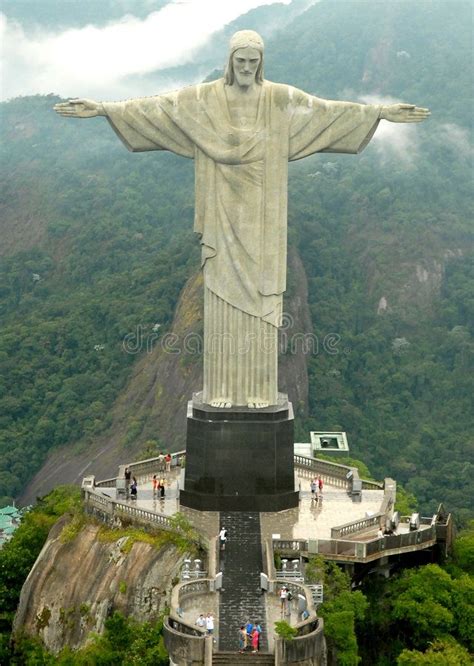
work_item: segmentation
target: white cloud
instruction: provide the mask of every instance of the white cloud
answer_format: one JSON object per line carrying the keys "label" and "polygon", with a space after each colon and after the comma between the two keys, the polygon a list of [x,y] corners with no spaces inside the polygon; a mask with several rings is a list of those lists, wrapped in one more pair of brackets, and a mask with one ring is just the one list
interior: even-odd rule
{"label": "white cloud", "polygon": [[[124,78],[143,75],[161,69],[190,62],[212,34],[241,15],[258,6],[272,4],[276,0],[173,0],[161,10],[151,13],[143,20],[128,16],[100,28],[91,25],[78,29],[70,29],[57,33],[37,31],[27,33],[21,25],[0,14],[0,39],[2,43],[3,64],[1,74],[3,99],[22,95],[54,92],[63,96],[98,96],[102,99],[113,99],[138,92],[130,89],[130,79],[124,87]],[[155,91],[141,88],[141,94],[150,94]],[[283,4],[289,4],[292,0],[279,0]]]}
{"label": "white cloud", "polygon": [[[402,124],[382,121],[379,126],[372,140],[373,145],[383,160],[388,160],[395,159],[404,163],[406,167],[413,165],[418,155],[419,149],[419,133],[417,132],[418,124]],[[398,100],[390,97],[373,94],[360,96],[359,101],[368,104],[375,104],[388,105],[407,101],[405,100]]]}
{"label": "white cloud", "polygon": [[440,141],[449,145],[452,147],[462,155],[469,158],[473,156],[474,150],[470,138],[470,134],[468,130],[454,123],[444,123],[440,125],[438,137]]}

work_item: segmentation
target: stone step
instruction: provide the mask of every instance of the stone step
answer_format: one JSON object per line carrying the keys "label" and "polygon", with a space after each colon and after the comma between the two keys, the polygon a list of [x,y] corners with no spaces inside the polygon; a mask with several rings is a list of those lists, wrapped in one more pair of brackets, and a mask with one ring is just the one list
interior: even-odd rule
{"label": "stone step", "polygon": [[260,517],[258,512],[229,512],[220,514],[221,525],[228,530],[228,540],[225,550],[220,552],[219,567],[223,574],[223,585],[219,602],[219,651],[226,651],[235,656],[238,652],[238,629],[249,620],[253,623],[261,623],[263,630],[260,639],[260,646],[263,651],[268,649],[264,599],[260,587],[260,574],[263,566],[261,546]]}
{"label": "stone step", "polygon": [[275,662],[274,655],[267,653],[242,653],[226,651],[221,651],[213,653],[212,662],[213,666],[220,665],[225,665],[230,666],[249,663],[255,664],[259,666],[274,666]]}

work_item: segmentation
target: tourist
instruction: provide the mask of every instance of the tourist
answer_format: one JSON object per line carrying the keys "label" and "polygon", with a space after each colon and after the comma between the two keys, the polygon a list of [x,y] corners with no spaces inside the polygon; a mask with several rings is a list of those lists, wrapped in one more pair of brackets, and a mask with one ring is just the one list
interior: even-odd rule
{"label": "tourist", "polygon": [[247,646],[247,633],[245,627],[245,625],[242,625],[239,630],[239,653],[243,653],[246,650]]}
{"label": "tourist", "polygon": [[255,624],[255,628],[258,633],[258,645],[257,650],[260,650],[260,641],[262,632],[262,628],[260,623],[258,622],[256,623]]}
{"label": "tourist", "polygon": [[258,652],[259,642],[259,633],[256,627],[254,627],[252,631],[251,637],[252,653],[256,653]]}
{"label": "tourist", "polygon": [[279,594],[280,594],[281,609],[282,613],[286,608],[287,599],[288,595],[288,591],[286,587],[284,585],[280,590]]}
{"label": "tourist", "polygon": [[171,464],[172,458],[171,454],[168,452],[165,457],[166,472],[170,472],[171,468]]}
{"label": "tourist", "polygon": [[323,481],[320,475],[318,475],[318,484],[319,492],[322,496],[323,486]]}
{"label": "tourist", "polygon": [[248,641],[247,640],[248,644],[251,640],[251,637],[254,625],[253,624],[250,620],[249,618],[245,626],[245,629]]}
{"label": "tourist", "polygon": [[130,487],[130,493],[131,499],[137,499],[137,490],[138,486],[137,481],[135,477],[134,476]]}
{"label": "tourist", "polygon": [[163,472],[165,468],[165,459],[164,455],[162,451],[161,450],[158,456],[158,471]]}
{"label": "tourist", "polygon": [[317,479],[315,478],[313,478],[310,484],[311,491],[312,497],[312,501],[318,500],[317,499],[317,494],[318,486]]}
{"label": "tourist", "polygon": [[131,472],[130,470],[127,466],[124,473],[125,481],[126,498],[130,497],[129,496],[130,486],[131,476]]}
{"label": "tourist", "polygon": [[225,547],[227,539],[227,530],[223,527],[222,526],[218,536],[220,544],[220,549],[225,551]]}
{"label": "tourist", "polygon": [[214,619],[212,613],[209,612],[206,617],[206,628],[208,635],[212,635],[214,631]]}
{"label": "tourist", "polygon": [[158,483],[159,483],[156,475],[153,475],[152,483],[153,491],[153,497],[154,499],[157,495],[158,489]]}
{"label": "tourist", "polygon": [[206,626],[206,618],[202,612],[196,620],[195,624],[200,628],[204,629]]}
{"label": "tourist", "polygon": [[164,500],[165,498],[165,479],[163,478],[161,479],[160,480],[160,486],[159,488],[160,500]]}

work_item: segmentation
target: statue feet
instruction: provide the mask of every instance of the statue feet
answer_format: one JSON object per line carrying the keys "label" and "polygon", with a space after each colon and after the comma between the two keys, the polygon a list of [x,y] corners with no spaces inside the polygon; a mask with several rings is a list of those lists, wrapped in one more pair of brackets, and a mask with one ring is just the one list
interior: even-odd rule
{"label": "statue feet", "polygon": [[211,401],[210,404],[212,407],[221,408],[226,408],[228,409],[232,407],[232,402],[223,398],[219,398]]}
{"label": "statue feet", "polygon": [[269,406],[269,402],[267,402],[255,399],[251,398],[253,399],[249,399],[248,406],[251,409],[260,409],[265,408]]}

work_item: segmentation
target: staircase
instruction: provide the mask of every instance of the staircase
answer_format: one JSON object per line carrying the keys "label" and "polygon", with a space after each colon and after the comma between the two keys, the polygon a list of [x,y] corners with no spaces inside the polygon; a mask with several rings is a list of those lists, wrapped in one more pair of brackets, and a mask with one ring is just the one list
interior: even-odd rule
{"label": "staircase", "polygon": [[[249,620],[254,623],[259,622],[263,629],[260,639],[260,650],[264,653],[268,650],[267,631],[264,598],[260,588],[260,574],[263,566],[262,558],[259,512],[229,512],[220,514],[220,526],[224,526],[228,533],[228,537],[225,550],[220,552],[220,570],[223,574],[223,586],[220,594],[219,609],[219,652],[213,654],[213,663],[232,664],[245,663],[248,659],[259,664],[274,664],[273,656],[268,654],[238,654],[238,629]],[[228,661],[216,661],[223,657]]]}
{"label": "staircase", "polygon": [[214,652],[212,659],[212,666],[221,665],[234,666],[249,664],[253,664],[257,666],[274,666],[275,662],[274,655],[266,653],[256,653],[258,654],[246,653],[241,654],[234,652]]}

